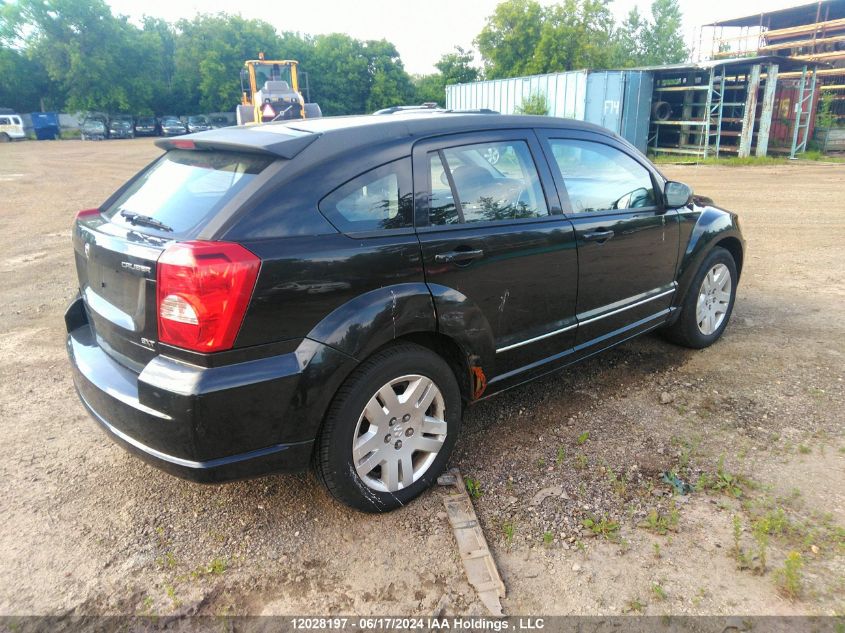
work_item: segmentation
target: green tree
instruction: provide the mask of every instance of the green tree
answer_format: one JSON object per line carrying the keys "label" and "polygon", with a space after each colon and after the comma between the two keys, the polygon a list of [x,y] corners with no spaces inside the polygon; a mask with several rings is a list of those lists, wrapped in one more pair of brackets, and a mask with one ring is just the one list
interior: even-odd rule
{"label": "green tree", "polygon": [[541,34],[530,70],[534,73],[544,73],[589,68],[607,68],[615,63],[614,20],[608,5],[610,0],[566,0],[563,4],[549,6],[544,13]]}
{"label": "green tree", "polygon": [[654,0],[651,5],[651,22],[644,27],[642,38],[643,43],[642,60],[642,65],[651,65],[681,63],[687,59],[688,51],[684,42],[682,27],[682,16],[677,0]]}
{"label": "green tree", "polygon": [[535,0],[507,0],[498,5],[478,36],[476,42],[484,64],[485,76],[492,79],[522,75],[536,72],[535,55],[541,36],[544,14],[544,8]]}
{"label": "green tree", "polygon": [[440,59],[435,65],[443,79],[444,85],[474,82],[479,79],[479,72],[477,68],[473,67],[474,56],[472,52],[464,50],[461,46],[456,46],[453,52],[442,55]]}
{"label": "green tree", "polygon": [[445,105],[445,85],[443,76],[440,72],[424,75],[417,75],[413,77],[413,82],[415,90],[415,96],[414,101],[418,103],[434,102],[441,106]]}
{"label": "green tree", "polygon": [[365,111],[371,112],[382,108],[405,104],[414,99],[415,92],[411,79],[405,70],[399,54],[394,45],[384,40],[378,41],[368,41],[365,48],[369,59],[369,70],[370,80],[369,91]]}
{"label": "green tree", "polygon": [[275,57],[280,46],[280,39],[273,26],[266,22],[221,13],[216,15],[200,14],[189,20],[182,19],[176,23],[177,35],[175,41],[174,63],[175,71],[173,83],[174,103],[181,112],[231,111],[240,101],[241,93],[239,72],[245,60],[257,58],[259,52],[265,52],[269,58]]}
{"label": "green tree", "polygon": [[515,109],[517,114],[532,115],[548,115],[549,110],[549,106],[545,96],[539,92],[526,97],[519,106]]}
{"label": "green tree", "polygon": [[141,75],[144,71],[139,30],[121,16],[115,18],[103,0],[19,0],[16,4],[4,6],[4,37],[8,39],[12,32],[25,45],[27,56],[42,65],[56,92],[65,98],[64,106],[71,110],[102,109],[113,111],[127,111],[132,104],[143,102],[149,98],[149,91]]}

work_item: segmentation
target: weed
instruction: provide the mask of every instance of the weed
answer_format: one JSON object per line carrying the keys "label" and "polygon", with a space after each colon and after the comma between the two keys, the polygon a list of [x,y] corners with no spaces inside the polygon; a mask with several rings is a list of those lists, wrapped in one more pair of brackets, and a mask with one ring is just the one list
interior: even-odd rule
{"label": "weed", "polygon": [[586,443],[586,442],[589,438],[589,431],[584,431],[579,435],[577,439],[577,443],[578,445],[582,445]]}
{"label": "weed", "polygon": [[734,556],[738,560],[742,553],[741,544],[742,522],[738,515],[734,515],[732,519],[732,528],[734,545],[733,550]]}
{"label": "weed", "polygon": [[617,476],[614,470],[607,466],[607,478],[614,491],[618,496],[623,497],[627,492],[627,476],[624,474]]}
{"label": "weed", "polygon": [[543,541],[546,546],[550,546],[552,543],[554,539],[553,533],[550,531],[545,531],[543,535]]}
{"label": "weed", "polygon": [[660,535],[665,535],[670,531],[677,531],[677,527],[680,515],[678,510],[674,506],[665,514],[656,509],[652,509],[647,516],[645,521],[642,526]]}
{"label": "weed", "polygon": [[742,490],[739,477],[729,473],[725,470],[724,463],[724,456],[720,456],[715,476],[705,473],[701,475],[696,483],[695,487],[697,491],[711,490],[723,493],[736,498],[742,496]]}
{"label": "weed", "polygon": [[626,611],[631,612],[635,612],[640,613],[645,609],[646,604],[640,601],[639,598],[634,598],[629,601],[626,605]]}
{"label": "weed", "polygon": [[655,558],[660,559],[661,557],[661,549],[659,543],[655,542],[653,544],[653,549]]}
{"label": "weed", "polygon": [[556,465],[559,466],[564,462],[565,458],[565,450],[563,446],[562,446],[558,448],[556,456]]}
{"label": "weed", "polygon": [[172,569],[176,567],[177,563],[176,559],[172,552],[166,551],[164,555],[156,559],[156,564],[161,568]]}
{"label": "weed", "polygon": [[663,600],[667,599],[668,595],[664,588],[658,583],[654,583],[651,588],[653,594],[657,600]]}
{"label": "weed", "polygon": [[503,533],[506,543],[511,544],[513,540],[515,532],[515,526],[514,521],[510,520],[502,522],[502,529]]}
{"label": "weed", "polygon": [[471,498],[476,499],[480,497],[483,493],[481,483],[479,480],[469,477],[465,477],[465,484],[467,492]]}
{"label": "weed", "polygon": [[537,461],[537,465],[539,469],[544,469],[546,465],[546,462],[544,458],[539,458]]}
{"label": "weed", "polygon": [[803,565],[803,561],[800,553],[796,551],[791,551],[786,557],[783,568],[776,571],[775,576],[775,581],[778,589],[781,594],[791,600],[796,600],[800,597],[802,590],[802,580],[801,569]]}
{"label": "weed", "polygon": [[182,603],[180,599],[176,596],[175,588],[170,584],[164,586],[166,594],[171,601],[173,609],[176,609],[180,607]]}
{"label": "weed", "polygon": [[219,575],[223,573],[227,568],[227,564],[225,560],[218,558],[214,558],[210,564],[207,568],[207,573],[213,575]]}
{"label": "weed", "polygon": [[588,465],[588,461],[586,455],[581,454],[576,457],[575,462],[575,466],[577,470],[585,470]]}
{"label": "weed", "polygon": [[769,543],[769,534],[764,527],[759,524],[754,524],[753,533],[758,546],[759,571],[760,575],[766,573],[767,561],[767,551]]}
{"label": "weed", "polygon": [[583,526],[592,532],[595,536],[604,538],[613,541],[619,541],[619,536],[620,524],[616,521],[608,519],[605,515],[601,519],[590,517],[585,518],[582,522]]}
{"label": "weed", "polygon": [[798,452],[805,455],[811,453],[812,449],[809,447],[803,444],[799,444],[798,448]]}

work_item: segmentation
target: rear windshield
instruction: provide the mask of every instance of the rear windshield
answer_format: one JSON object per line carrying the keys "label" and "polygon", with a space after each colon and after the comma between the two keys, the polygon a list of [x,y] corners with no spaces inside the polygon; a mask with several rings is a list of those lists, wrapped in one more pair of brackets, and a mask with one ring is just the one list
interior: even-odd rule
{"label": "rear windshield", "polygon": [[[253,178],[271,163],[273,158],[242,153],[177,150],[171,150],[139,177],[104,213],[114,222],[134,227],[144,232],[152,232],[181,237],[194,233],[219,211],[228,201],[251,182]],[[134,218],[134,225],[130,220],[136,215],[151,218],[156,222],[144,222],[142,218]],[[149,226],[159,222],[163,227]]]}

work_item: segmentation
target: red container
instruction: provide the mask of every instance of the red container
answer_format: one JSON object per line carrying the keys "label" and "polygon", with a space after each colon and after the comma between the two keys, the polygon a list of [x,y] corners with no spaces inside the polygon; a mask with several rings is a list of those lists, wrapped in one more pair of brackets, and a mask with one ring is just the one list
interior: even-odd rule
{"label": "red container", "polygon": [[[791,148],[796,115],[795,109],[799,99],[800,79],[779,79],[776,91],[769,140],[770,147],[780,147]],[[812,139],[820,95],[819,85],[817,83],[812,101],[812,110],[809,123],[808,139]],[[810,102],[804,102],[803,106],[805,112]],[[799,130],[799,143],[803,135],[803,130]],[[809,94],[809,88],[805,88],[805,94]],[[802,119],[806,121],[806,112]],[[809,85],[809,77],[806,84]]]}

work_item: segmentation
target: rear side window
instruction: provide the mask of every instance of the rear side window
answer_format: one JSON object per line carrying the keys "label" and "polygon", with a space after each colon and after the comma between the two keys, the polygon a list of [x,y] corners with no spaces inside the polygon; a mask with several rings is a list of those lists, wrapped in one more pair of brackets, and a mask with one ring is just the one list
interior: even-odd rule
{"label": "rear side window", "polygon": [[592,213],[604,211],[647,208],[657,206],[652,179],[647,169],[623,152],[604,144],[571,139],[551,139],[550,143],[555,162],[560,171],[574,213]]}
{"label": "rear side window", "polygon": [[319,204],[319,209],[336,228],[343,232],[365,232],[407,228],[412,226],[412,190],[410,170],[410,158],[404,158],[363,173],[326,196]]}
{"label": "rear side window", "polygon": [[0,125],[8,125],[10,124],[10,120],[9,119],[4,117],[0,117]]}
{"label": "rear side window", "polygon": [[431,194],[430,207],[430,225],[459,224],[486,221],[505,221],[546,216],[548,211],[537,171],[527,144],[523,141],[507,141],[477,144],[448,148],[429,154]]}
{"label": "rear side window", "polygon": [[[116,223],[131,226],[130,217],[135,214],[150,218],[173,230],[162,229],[169,235],[182,236],[193,233],[215,215],[228,201],[245,187],[272,162],[272,158],[245,153],[171,150],[153,165],[126,190],[105,212]],[[145,224],[137,223],[144,231],[156,229]]]}

